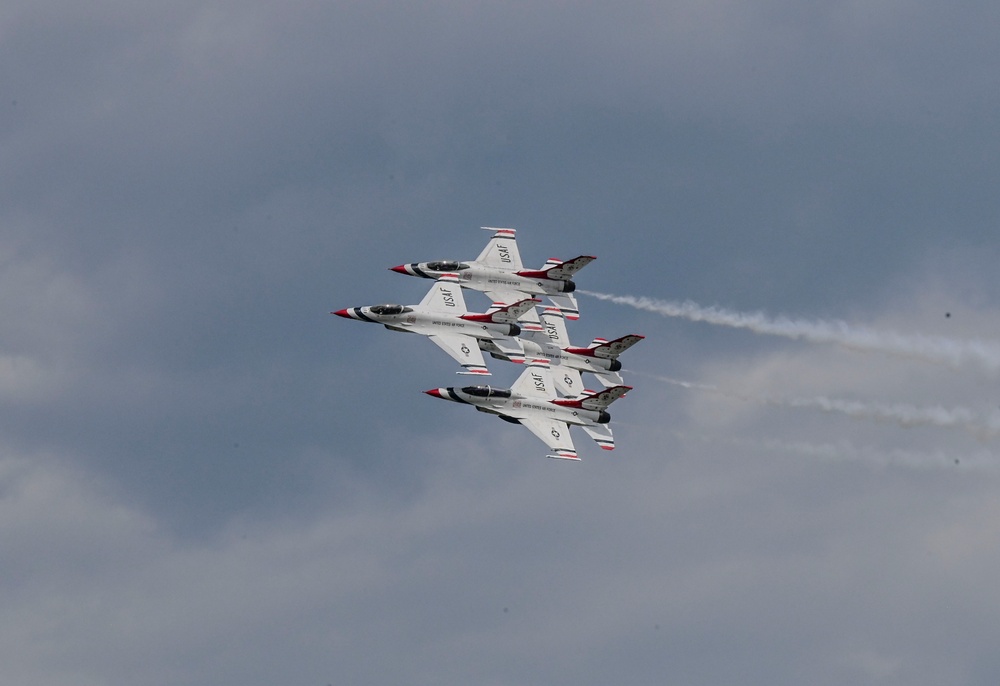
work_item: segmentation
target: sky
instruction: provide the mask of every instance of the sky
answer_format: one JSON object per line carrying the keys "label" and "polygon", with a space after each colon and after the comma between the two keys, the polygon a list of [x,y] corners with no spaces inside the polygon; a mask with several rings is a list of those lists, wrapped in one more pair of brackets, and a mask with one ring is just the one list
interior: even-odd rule
{"label": "sky", "polygon": [[[348,684],[768,684],[997,684],[1000,557],[1000,356],[1000,251],[999,8],[990,2],[588,2],[163,2],[8,0],[0,14],[0,682],[36,686]],[[427,341],[328,314],[345,306],[419,302],[430,282],[388,272],[397,263],[476,257],[489,236],[479,226],[514,227],[526,265],[588,253],[599,257],[575,278],[590,293],[653,299],[653,309],[580,294],[581,320],[569,324],[574,344],[637,332],[647,337],[621,357],[632,392],[611,407],[618,449],[609,453],[575,432],[580,464],[545,459],[546,448],[526,431],[420,392],[463,382],[451,360]],[[494,384],[511,385],[520,369],[491,360]],[[486,309],[485,296],[467,293],[470,308]]]}

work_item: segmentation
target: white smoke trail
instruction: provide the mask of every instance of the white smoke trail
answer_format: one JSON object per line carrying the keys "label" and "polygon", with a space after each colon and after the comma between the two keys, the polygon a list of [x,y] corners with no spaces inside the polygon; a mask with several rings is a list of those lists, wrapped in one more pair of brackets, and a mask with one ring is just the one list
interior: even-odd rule
{"label": "white smoke trail", "polygon": [[851,401],[820,396],[811,398],[784,398],[767,395],[752,395],[708,385],[693,383],[656,375],[631,372],[667,383],[691,389],[710,392],[746,401],[754,401],[776,406],[817,409],[825,412],[841,414],[852,418],[891,423],[905,427],[926,426],[965,430],[982,441],[1000,435],[1000,412],[984,415],[963,407],[946,408],[941,406],[920,407],[907,404],[896,404],[873,402]]}
{"label": "white smoke trail", "polygon": [[964,407],[947,408],[940,406],[919,407],[907,404],[869,403],[828,398],[820,396],[815,398],[793,398],[775,401],[768,400],[791,407],[812,408],[827,412],[842,414],[854,418],[867,419],[879,422],[891,422],[907,427],[923,425],[966,430],[981,440],[995,437],[1000,431],[1000,418],[996,415],[984,416]]}
{"label": "white smoke trail", "polygon": [[793,319],[782,316],[772,318],[761,312],[738,312],[716,307],[702,307],[691,301],[680,302],[659,300],[646,297],[624,296],[578,290],[581,294],[667,316],[750,330],[757,333],[774,335],[820,343],[829,343],[864,351],[874,351],[957,367],[975,362],[993,374],[1000,370],[1000,344],[979,340],[960,340],[915,334],[904,334],[893,331],[879,331],[863,327],[852,326],[841,320],[813,320]]}
{"label": "white smoke trail", "polygon": [[739,437],[695,436],[681,432],[671,431],[680,440],[699,440],[703,442],[721,442],[745,449],[781,452],[826,461],[847,461],[860,462],[883,468],[902,467],[921,470],[950,469],[965,471],[1000,473],[1000,457],[984,450],[971,454],[954,454],[941,451],[921,452],[898,449],[885,450],[870,446],[858,446],[844,440],[833,443],[813,443],[772,439],[762,440]]}
{"label": "white smoke trail", "polygon": [[813,444],[804,442],[792,442],[776,440],[762,441],[762,446],[766,449],[801,455],[829,461],[854,461],[863,462],[883,467],[905,467],[915,469],[956,469],[974,471],[1000,472],[1000,459],[987,451],[957,457],[953,454],[940,451],[927,453],[897,449],[884,450],[868,446],[856,446],[847,441],[832,443]]}

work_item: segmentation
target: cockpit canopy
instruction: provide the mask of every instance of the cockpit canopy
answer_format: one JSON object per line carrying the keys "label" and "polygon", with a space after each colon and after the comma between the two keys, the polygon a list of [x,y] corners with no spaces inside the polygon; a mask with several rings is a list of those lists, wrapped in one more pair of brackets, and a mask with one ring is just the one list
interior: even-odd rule
{"label": "cockpit canopy", "polygon": [[452,272],[470,268],[468,267],[470,265],[455,261],[441,260],[426,263],[426,268],[431,271]]}
{"label": "cockpit canopy", "polygon": [[511,398],[511,391],[507,389],[499,389],[486,385],[478,385],[476,386],[468,386],[461,389],[463,393],[471,396],[475,396],[487,398]]}
{"label": "cockpit canopy", "polygon": [[369,308],[372,313],[380,315],[397,315],[412,311],[412,309],[398,304],[381,304],[372,306]]}

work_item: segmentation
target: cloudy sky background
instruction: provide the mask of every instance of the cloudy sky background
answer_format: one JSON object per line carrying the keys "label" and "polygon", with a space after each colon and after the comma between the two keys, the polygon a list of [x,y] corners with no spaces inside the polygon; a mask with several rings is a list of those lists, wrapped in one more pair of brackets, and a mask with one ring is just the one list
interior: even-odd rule
{"label": "cloudy sky background", "polygon": [[[739,2],[604,3],[170,2],[10,0],[0,11],[0,681],[27,685],[294,684],[997,684],[1000,606],[1000,456],[998,374],[974,362],[949,365],[687,321],[581,296],[582,319],[570,327],[574,342],[637,331],[648,338],[622,358],[636,389],[613,407],[619,449],[609,454],[576,433],[582,464],[551,461],[530,433],[420,394],[428,388],[461,383],[451,360],[426,341],[328,315],[343,306],[418,301],[430,283],[385,271],[399,262],[476,257],[487,237],[477,226],[515,226],[526,264],[590,253],[600,258],[577,276],[581,288],[779,315],[1000,347],[999,52],[995,3]],[[933,426],[817,408],[818,398],[957,417],[960,425]],[[512,383],[519,369],[493,362],[496,383]],[[656,375],[712,386],[716,392],[668,384]]]}

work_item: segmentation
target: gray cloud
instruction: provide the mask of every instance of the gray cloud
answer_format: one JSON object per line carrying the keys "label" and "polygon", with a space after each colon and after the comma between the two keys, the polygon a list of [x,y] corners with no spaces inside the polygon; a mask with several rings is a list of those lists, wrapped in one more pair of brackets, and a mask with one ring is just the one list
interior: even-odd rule
{"label": "gray cloud", "polygon": [[[328,316],[330,309],[384,301],[417,302],[428,284],[386,272],[394,263],[478,254],[484,224],[516,226],[527,263],[591,252],[600,258],[579,275],[580,287],[852,323],[955,339],[996,338],[996,52],[993,6],[736,4],[604,5],[317,3],[64,3],[7,3],[0,12],[0,543],[0,583],[4,583],[0,674],[5,682],[50,684],[461,683],[996,683],[995,476],[977,467],[996,447],[952,430],[867,424],[849,418],[701,396],[644,380],[614,410],[619,448],[608,455],[578,434],[582,465],[555,464],[524,430],[423,397],[423,389],[456,382],[452,364],[424,341]],[[974,409],[987,416],[996,404],[992,382],[969,373],[662,318],[589,300],[572,340],[637,331],[648,338],[628,354],[625,367],[763,394]],[[495,383],[510,384],[518,369],[493,363]]]}

